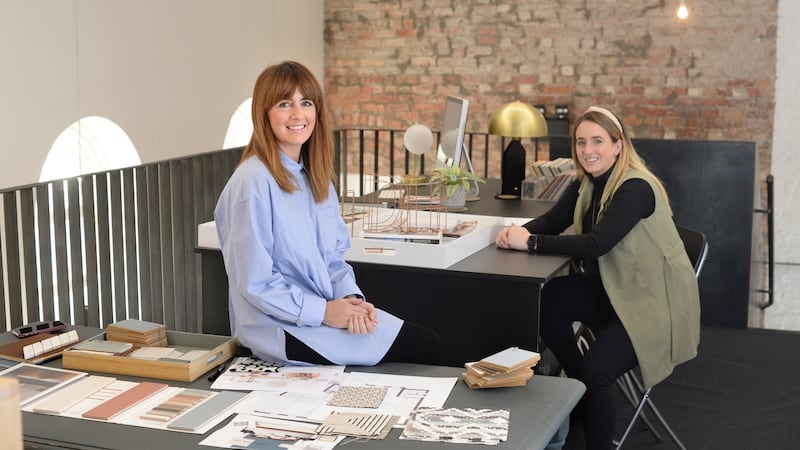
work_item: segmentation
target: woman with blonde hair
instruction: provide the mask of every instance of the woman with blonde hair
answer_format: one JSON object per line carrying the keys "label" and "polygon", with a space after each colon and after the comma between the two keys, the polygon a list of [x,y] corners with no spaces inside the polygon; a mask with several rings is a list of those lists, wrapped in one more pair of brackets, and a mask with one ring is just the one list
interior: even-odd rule
{"label": "woman with blonde hair", "polygon": [[[650,387],[667,377],[676,365],[696,356],[699,339],[700,313],[697,279],[673,220],[667,194],[662,184],[640,159],[620,119],[607,109],[593,106],[578,118],[573,128],[572,156],[576,169],[576,179],[547,213],[523,225],[504,228],[496,238],[497,247],[539,253],[554,253],[574,256],[582,270],[553,279],[542,290],[540,310],[540,333],[543,341],[552,351],[568,375],[583,381],[588,389],[571,417],[582,422],[587,449],[612,449],[616,422],[616,411],[613,384],[618,377],[638,365],[645,384]],[[597,338],[583,355],[577,347],[573,327],[576,320],[593,330]],[[560,235],[571,225],[575,234]]]}

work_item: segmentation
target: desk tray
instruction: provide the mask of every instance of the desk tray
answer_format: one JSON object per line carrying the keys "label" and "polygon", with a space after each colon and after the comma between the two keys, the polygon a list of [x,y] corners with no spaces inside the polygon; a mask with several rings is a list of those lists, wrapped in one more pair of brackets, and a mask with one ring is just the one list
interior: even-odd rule
{"label": "desk tray", "polygon": [[[171,331],[166,331],[168,346],[184,351],[200,349],[207,350],[206,354],[189,362],[154,360],[67,350],[62,353],[62,364],[64,368],[85,371],[117,374],[142,377],[189,382],[193,381],[205,373],[232,358],[235,354],[238,341],[234,337]],[[104,332],[90,339],[105,339]]]}
{"label": "desk tray", "polygon": [[[432,244],[412,242],[400,242],[377,239],[368,239],[363,237],[363,221],[359,220],[347,225],[351,230],[351,247],[345,254],[345,260],[352,262],[386,264],[402,266],[434,268],[440,269],[448,267],[494,243],[497,235],[503,224],[503,218],[499,217],[462,214],[442,213],[428,223],[437,223],[441,226],[454,225],[459,221],[477,221],[476,229],[456,239],[448,239],[438,244]],[[378,217],[377,222],[392,222],[382,217],[398,214],[398,210],[381,208],[376,208],[373,212]],[[418,212],[405,213],[418,216],[436,213]]]}

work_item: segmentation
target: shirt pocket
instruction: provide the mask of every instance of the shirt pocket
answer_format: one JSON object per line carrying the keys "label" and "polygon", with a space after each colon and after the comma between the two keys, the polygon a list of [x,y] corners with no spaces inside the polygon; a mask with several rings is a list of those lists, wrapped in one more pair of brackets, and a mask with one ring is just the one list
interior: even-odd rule
{"label": "shirt pocket", "polygon": [[324,205],[318,211],[318,242],[321,253],[329,262],[336,253],[342,233],[341,224],[341,218],[339,212],[339,208],[335,205]]}

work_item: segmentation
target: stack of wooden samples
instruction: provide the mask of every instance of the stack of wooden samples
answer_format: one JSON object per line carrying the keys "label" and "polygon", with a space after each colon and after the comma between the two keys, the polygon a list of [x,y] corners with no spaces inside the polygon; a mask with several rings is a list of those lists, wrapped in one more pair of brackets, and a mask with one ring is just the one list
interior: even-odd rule
{"label": "stack of wooden samples", "polygon": [[165,325],[134,319],[128,319],[108,325],[106,329],[106,340],[132,343],[136,348],[149,346],[158,347],[162,347],[167,345],[166,329]]}
{"label": "stack of wooden samples", "polygon": [[479,361],[465,364],[467,371],[462,374],[463,379],[467,386],[473,389],[501,387],[524,386],[533,375],[533,368],[541,358],[538,353],[515,347],[511,347],[502,351],[489,356]]}

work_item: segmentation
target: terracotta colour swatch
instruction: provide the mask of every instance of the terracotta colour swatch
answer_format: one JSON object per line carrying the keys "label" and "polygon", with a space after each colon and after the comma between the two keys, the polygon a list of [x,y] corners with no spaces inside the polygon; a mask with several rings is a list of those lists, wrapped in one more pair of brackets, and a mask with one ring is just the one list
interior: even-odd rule
{"label": "terracotta colour swatch", "polygon": [[102,420],[109,420],[134,405],[156,393],[168,387],[168,384],[148,382],[142,382],[128,390],[83,413],[83,417]]}

